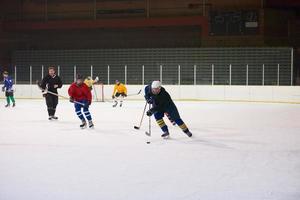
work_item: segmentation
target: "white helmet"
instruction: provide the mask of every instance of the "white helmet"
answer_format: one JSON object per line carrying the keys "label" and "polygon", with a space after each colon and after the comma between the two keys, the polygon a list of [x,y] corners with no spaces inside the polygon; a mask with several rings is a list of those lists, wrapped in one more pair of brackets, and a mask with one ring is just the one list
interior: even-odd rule
{"label": "white helmet", "polygon": [[160,81],[153,81],[151,85],[152,90],[153,89],[156,89],[161,88],[162,85]]}

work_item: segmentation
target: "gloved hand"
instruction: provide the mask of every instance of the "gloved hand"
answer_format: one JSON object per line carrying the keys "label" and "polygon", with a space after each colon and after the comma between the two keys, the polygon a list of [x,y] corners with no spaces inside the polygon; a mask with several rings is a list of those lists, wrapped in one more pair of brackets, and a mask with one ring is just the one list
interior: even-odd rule
{"label": "gloved hand", "polygon": [[151,109],[147,111],[146,114],[146,115],[150,117],[150,115],[151,117],[154,113],[153,109]]}
{"label": "gloved hand", "polygon": [[71,103],[74,103],[74,101],[73,97],[70,97],[69,100]]}
{"label": "gloved hand", "polygon": [[2,87],[2,92],[5,92],[5,87]]}
{"label": "gloved hand", "polygon": [[127,94],[124,94],[124,97],[127,97]]}
{"label": "gloved hand", "polygon": [[116,98],[114,97],[116,96],[112,95],[112,99]]}
{"label": "gloved hand", "polygon": [[84,107],[86,108],[90,108],[89,107],[91,104],[90,100],[89,102],[88,100],[85,104],[84,102]]}
{"label": "gloved hand", "polygon": [[151,97],[147,99],[147,103],[149,104],[153,104],[153,99]]}
{"label": "gloved hand", "polygon": [[46,90],[42,90],[42,96],[45,98],[47,95],[47,91]]}

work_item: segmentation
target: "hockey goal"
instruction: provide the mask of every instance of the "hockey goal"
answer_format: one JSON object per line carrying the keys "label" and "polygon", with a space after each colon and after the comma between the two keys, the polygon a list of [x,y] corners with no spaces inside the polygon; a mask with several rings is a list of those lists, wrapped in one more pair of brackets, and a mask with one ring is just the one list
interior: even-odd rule
{"label": "hockey goal", "polygon": [[96,102],[104,102],[104,87],[103,83],[97,83],[93,85],[92,95],[93,97],[93,101]]}

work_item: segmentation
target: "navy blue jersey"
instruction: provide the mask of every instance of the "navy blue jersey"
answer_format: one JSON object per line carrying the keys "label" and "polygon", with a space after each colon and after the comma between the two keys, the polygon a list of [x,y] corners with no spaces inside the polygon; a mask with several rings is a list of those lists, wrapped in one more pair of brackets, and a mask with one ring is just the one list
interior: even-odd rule
{"label": "navy blue jersey", "polygon": [[144,96],[147,102],[152,104],[153,105],[152,110],[155,111],[160,112],[164,112],[170,108],[170,106],[175,106],[175,105],[168,92],[162,87],[160,93],[156,95],[152,93],[151,86],[152,85],[147,85],[145,88],[145,96]]}
{"label": "navy blue jersey", "polygon": [[13,91],[13,83],[14,85],[12,78],[11,79],[8,75],[8,77],[4,78],[3,84],[5,85],[3,87],[5,91],[9,92]]}

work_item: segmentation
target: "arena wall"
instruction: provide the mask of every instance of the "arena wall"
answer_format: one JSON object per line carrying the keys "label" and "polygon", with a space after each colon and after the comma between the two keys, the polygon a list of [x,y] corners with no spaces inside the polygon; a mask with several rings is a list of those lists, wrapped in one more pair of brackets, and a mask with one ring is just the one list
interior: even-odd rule
{"label": "arena wall", "polygon": [[[189,85],[183,86],[165,85],[164,87],[168,90],[172,97],[176,100],[203,101],[248,101],[253,102],[288,103],[300,103],[300,86],[205,86],[201,85],[197,86]],[[27,99],[36,98],[42,98],[41,92],[36,85],[15,85],[15,94],[16,98],[23,98]],[[105,100],[108,101],[111,99],[111,94],[113,89],[113,85],[104,85],[104,92]],[[135,93],[145,86],[138,85],[129,85],[128,88],[128,94]],[[129,100],[143,100],[143,91],[140,95],[128,97]],[[59,93],[64,96],[68,96],[67,93],[68,86],[63,86]],[[102,92],[98,89],[97,91],[98,95]],[[4,98],[4,93],[2,93],[0,98]]]}

